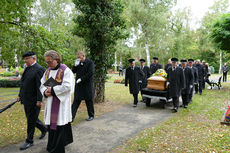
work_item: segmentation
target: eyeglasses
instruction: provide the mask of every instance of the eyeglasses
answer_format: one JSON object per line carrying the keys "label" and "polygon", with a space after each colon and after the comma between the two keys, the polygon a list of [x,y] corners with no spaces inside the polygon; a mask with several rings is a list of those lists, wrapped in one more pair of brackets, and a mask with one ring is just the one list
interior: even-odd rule
{"label": "eyeglasses", "polygon": [[50,61],[46,61],[47,64],[52,64],[54,60]]}

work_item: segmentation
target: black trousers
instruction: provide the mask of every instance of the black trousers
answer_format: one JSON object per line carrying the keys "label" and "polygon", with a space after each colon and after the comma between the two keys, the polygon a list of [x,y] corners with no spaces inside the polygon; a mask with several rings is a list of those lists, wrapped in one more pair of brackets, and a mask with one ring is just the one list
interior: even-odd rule
{"label": "black trousers", "polygon": [[192,87],[188,96],[188,100],[189,102],[192,101],[193,94],[194,88],[195,87]]}
{"label": "black trousers", "polygon": [[[89,100],[85,100],[86,106],[87,106],[88,116],[90,117],[94,117],[94,109],[93,100],[91,99]],[[74,101],[72,105],[72,115],[73,121],[75,117],[78,109],[80,105],[82,100],[76,99],[74,99]]]}
{"label": "black trousers", "polygon": [[201,80],[197,82],[199,83],[197,84],[195,84],[195,92],[198,93],[198,90],[200,94],[202,94],[202,90],[203,86],[202,88],[203,84],[202,86],[203,81]]}
{"label": "black trousers", "polygon": [[182,101],[184,106],[187,105],[188,105],[189,99],[189,94],[185,93],[182,92],[181,97],[182,95]]}
{"label": "black trousers", "polygon": [[227,73],[223,73],[223,82],[227,82]]}
{"label": "black trousers", "polygon": [[120,75],[123,76],[123,71],[121,70],[119,70],[119,77]]}
{"label": "black trousers", "polygon": [[174,108],[177,108],[178,110],[179,104],[179,97],[172,97],[173,101]]}
{"label": "black trousers", "polygon": [[34,106],[28,106],[24,105],[25,114],[27,119],[27,137],[26,142],[29,143],[33,143],[33,140],[35,129],[36,126],[41,132],[45,132],[47,130],[45,126],[38,118],[40,111],[40,107]]}
{"label": "black trousers", "polygon": [[138,94],[133,94],[134,100],[134,104],[137,105],[138,101]]}

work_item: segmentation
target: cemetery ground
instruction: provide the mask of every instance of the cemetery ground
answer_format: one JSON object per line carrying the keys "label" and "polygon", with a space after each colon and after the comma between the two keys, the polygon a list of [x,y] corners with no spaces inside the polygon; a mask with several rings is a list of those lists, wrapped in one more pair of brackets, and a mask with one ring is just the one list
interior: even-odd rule
{"label": "cemetery ground", "polygon": [[[178,113],[174,114],[169,113],[170,118],[160,121],[155,127],[148,128],[143,131],[139,131],[131,136],[132,138],[123,144],[118,143],[119,147],[111,148],[110,152],[230,152],[230,139],[229,126],[221,125],[220,121],[230,98],[229,96],[230,92],[230,83],[223,83],[223,88],[220,90],[210,90],[206,89],[201,96],[195,94],[192,104],[186,109],[181,108]],[[8,146],[11,144],[21,142],[25,140],[26,132],[26,121],[23,108],[23,105],[18,103],[0,115],[0,147]],[[112,75],[107,81],[105,94],[106,102],[101,104],[95,104],[96,118],[100,118],[101,114],[105,119],[107,114],[113,112],[115,113],[124,108],[133,109],[131,106],[133,98],[129,93],[128,88],[121,84],[117,84],[111,83],[117,79],[122,79],[122,77]],[[0,103],[0,109],[10,103],[6,101],[11,101],[16,98],[19,88],[0,88],[0,100],[5,102]],[[83,125],[82,122],[87,116],[86,106],[83,103],[80,107],[74,124]],[[150,108],[143,107],[144,111],[146,111],[146,116],[156,111],[154,103]],[[43,120],[44,107],[43,107],[39,118]],[[39,136],[40,132],[36,130],[35,138]],[[159,111],[171,111],[163,109]],[[78,139],[76,137],[76,143],[78,143]],[[129,105],[127,107],[123,105]]]}

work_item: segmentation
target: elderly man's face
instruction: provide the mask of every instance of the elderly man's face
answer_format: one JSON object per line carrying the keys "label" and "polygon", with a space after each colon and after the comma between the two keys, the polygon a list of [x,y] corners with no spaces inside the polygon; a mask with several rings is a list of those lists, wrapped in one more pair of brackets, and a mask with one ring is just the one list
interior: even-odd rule
{"label": "elderly man's face", "polygon": [[177,66],[177,62],[172,62],[172,66],[175,67]]}
{"label": "elderly man's face", "polygon": [[36,60],[34,57],[28,56],[29,57],[24,57],[24,60],[27,66],[31,66]]}
{"label": "elderly man's face", "polygon": [[85,59],[85,55],[83,54],[77,54],[77,58],[80,59],[80,60],[82,63]]}
{"label": "elderly man's face", "polygon": [[158,62],[158,60],[154,59],[153,62],[155,64],[159,63]]}
{"label": "elderly man's face", "polygon": [[58,64],[58,62],[51,57],[49,56],[47,57],[45,57],[45,62],[47,63],[48,67],[51,67],[49,68],[54,69]]}

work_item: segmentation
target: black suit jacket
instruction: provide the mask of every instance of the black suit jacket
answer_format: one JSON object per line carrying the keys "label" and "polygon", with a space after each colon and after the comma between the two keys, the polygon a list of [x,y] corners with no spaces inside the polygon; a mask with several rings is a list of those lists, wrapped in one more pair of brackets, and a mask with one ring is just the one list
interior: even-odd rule
{"label": "black suit jacket", "polygon": [[74,74],[75,72],[76,74],[76,81],[80,78],[82,81],[79,83],[75,85],[75,98],[79,100],[89,100],[93,99],[94,95],[94,80],[93,82],[94,74],[94,65],[93,61],[89,60],[90,59],[85,59],[85,61],[80,63],[78,66],[73,66],[72,70]]}
{"label": "black suit jacket", "polygon": [[150,66],[150,70],[151,74],[154,74],[158,69],[162,69],[162,65],[158,63],[157,64],[153,64],[153,62]]}
{"label": "black suit jacket", "polygon": [[144,75],[144,73],[145,72],[141,71],[140,67],[135,66],[133,70],[131,67],[129,67],[126,69],[125,78],[125,85],[126,87],[129,83],[129,86],[130,94],[138,94],[140,90],[140,85],[139,81],[141,81]]}
{"label": "black suit jacket", "polygon": [[179,97],[181,93],[181,91],[184,87],[185,89],[185,78],[183,70],[181,67],[177,66],[174,71],[172,67],[171,67],[168,69],[168,73],[167,82],[171,83],[169,85],[169,93],[171,97]]}
{"label": "black suit jacket", "polygon": [[194,82],[194,76],[192,68],[188,67],[185,67],[185,69],[183,69],[185,78],[185,86],[183,90],[182,91],[183,94],[189,94],[191,89],[190,86],[193,86]]}
{"label": "black suit jacket", "polygon": [[38,101],[42,101],[42,97],[43,97],[40,91],[40,89],[41,81],[40,81],[42,77],[44,72],[45,72],[44,68],[40,65],[36,63],[35,64],[31,66],[26,68],[22,76],[20,84],[20,89],[19,96],[21,100],[21,104],[22,103],[29,106],[36,105],[37,100]]}
{"label": "black suit jacket", "polygon": [[151,75],[150,68],[147,66],[143,66],[145,67],[141,67],[139,68],[143,71],[144,75],[142,78],[142,83],[141,87],[144,88],[147,86],[147,80]]}

